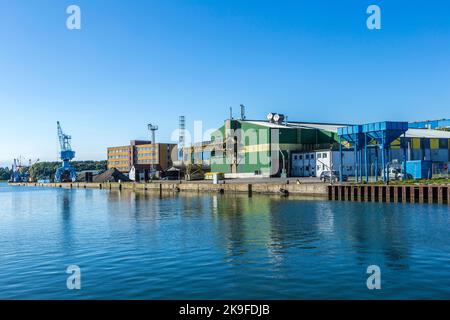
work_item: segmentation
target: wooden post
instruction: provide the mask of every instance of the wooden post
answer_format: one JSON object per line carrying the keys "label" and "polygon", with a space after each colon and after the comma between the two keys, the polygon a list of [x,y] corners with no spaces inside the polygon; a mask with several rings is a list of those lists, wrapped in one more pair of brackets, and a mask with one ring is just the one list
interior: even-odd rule
{"label": "wooden post", "polygon": [[394,202],[397,203],[398,203],[399,199],[399,187],[395,186],[393,187],[394,189]]}
{"label": "wooden post", "polygon": [[355,201],[360,201],[361,197],[361,186],[356,186],[356,197]]}
{"label": "wooden post", "polygon": [[424,203],[424,188],[423,186],[419,186],[419,203]]}
{"label": "wooden post", "polygon": [[406,197],[406,193],[407,187],[405,186],[403,186],[401,187],[402,191],[402,203],[406,203],[407,201]]}
{"label": "wooden post", "polygon": [[450,185],[447,185],[447,204],[450,205]]}
{"label": "wooden post", "polygon": [[433,193],[434,189],[434,186],[430,185],[428,187],[428,203],[431,204],[434,202],[433,196],[434,192]]}
{"label": "wooden post", "polygon": [[383,202],[383,186],[377,186],[378,190],[378,202]]}
{"label": "wooden post", "polygon": [[438,186],[437,188],[438,192],[438,196],[437,194],[438,199],[437,200],[439,204],[443,204],[444,192],[444,188],[442,186]]}

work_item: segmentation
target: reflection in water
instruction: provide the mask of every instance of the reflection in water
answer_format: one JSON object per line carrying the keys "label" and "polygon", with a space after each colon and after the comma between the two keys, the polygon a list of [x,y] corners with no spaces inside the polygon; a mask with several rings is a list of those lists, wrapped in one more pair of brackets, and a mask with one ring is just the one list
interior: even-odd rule
{"label": "reflection in water", "polygon": [[390,208],[390,210],[383,210],[383,216],[385,217],[384,230],[385,235],[382,249],[388,264],[389,268],[401,270],[402,269],[409,269],[408,263],[403,262],[408,260],[410,253],[409,247],[411,246],[405,234],[408,230],[403,227],[406,223],[404,215],[395,208]]}
{"label": "reflection in water", "polygon": [[[194,193],[187,193],[182,196],[182,207],[170,212],[162,212],[158,210],[158,199],[172,200],[181,198],[178,193],[151,193],[138,190],[136,191],[122,191],[110,192],[108,196],[110,203],[119,202],[121,207],[126,206],[121,211],[134,214],[135,218],[144,215],[159,213],[154,219],[159,220],[179,213],[185,218],[193,218],[207,214],[213,215],[217,232],[224,235],[217,244],[223,247],[227,253],[227,262],[237,266],[243,263],[239,258],[259,246],[264,247],[273,268],[280,267],[284,259],[284,254],[290,250],[302,254],[298,250],[320,250],[320,245],[336,238],[346,241],[355,255],[356,263],[362,266],[379,263],[373,260],[373,256],[368,256],[367,253],[382,252],[389,268],[408,269],[407,265],[403,263],[408,257],[408,249],[403,236],[404,229],[399,227],[405,225],[401,214],[386,204],[373,204],[369,207],[359,203],[341,203],[345,210],[349,210],[352,216],[339,214],[336,218],[336,202],[320,201],[306,201],[301,204],[279,196],[249,197],[242,195],[214,195],[207,197]],[[330,246],[328,254],[333,255],[337,253],[335,246]],[[116,205],[112,205],[112,211],[118,212]]]}
{"label": "reflection in water", "polygon": [[[349,298],[446,298],[450,296],[450,272],[441,267],[449,264],[450,240],[448,236],[449,213],[447,207],[438,206],[337,202],[255,195],[250,198],[245,195],[146,192],[141,190],[78,190],[18,188],[14,190],[4,189],[0,192],[0,298],[76,298],[72,293],[56,289],[65,283],[64,267],[69,263],[81,264],[85,277],[82,298],[123,299],[190,299]],[[380,265],[383,276],[383,290],[378,294],[365,289],[366,267],[373,264]]]}
{"label": "reflection in water", "polygon": [[405,235],[406,230],[404,228],[405,222],[401,213],[396,210],[396,206],[388,204],[373,204],[370,206],[364,206],[364,204],[356,204],[353,206],[346,204],[347,210],[357,210],[357,213],[348,218],[337,231],[340,235],[346,235],[346,239],[355,253],[359,265],[377,264],[377,261],[373,261],[374,257],[373,253],[383,253],[386,260],[386,264],[393,268],[404,269],[408,267],[401,262],[408,258],[408,244]]}
{"label": "reflection in water", "polygon": [[61,219],[61,227],[62,249],[66,248],[70,248],[73,241],[73,229],[72,216],[73,196],[73,192],[70,190],[62,189],[57,195],[57,202],[61,207],[60,211]]}

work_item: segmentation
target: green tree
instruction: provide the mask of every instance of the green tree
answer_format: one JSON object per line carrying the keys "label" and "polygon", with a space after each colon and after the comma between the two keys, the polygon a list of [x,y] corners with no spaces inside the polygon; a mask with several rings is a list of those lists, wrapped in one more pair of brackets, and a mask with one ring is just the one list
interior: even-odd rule
{"label": "green tree", "polygon": [[[49,179],[53,179],[57,168],[61,166],[61,162],[40,162],[33,165],[30,169],[30,174],[33,180]],[[102,171],[106,170],[107,165],[107,161],[75,161],[71,163],[73,165],[77,172],[88,170],[98,170]]]}
{"label": "green tree", "polygon": [[10,169],[6,167],[4,168],[0,167],[0,181],[2,181],[9,180],[11,175],[11,173]]}

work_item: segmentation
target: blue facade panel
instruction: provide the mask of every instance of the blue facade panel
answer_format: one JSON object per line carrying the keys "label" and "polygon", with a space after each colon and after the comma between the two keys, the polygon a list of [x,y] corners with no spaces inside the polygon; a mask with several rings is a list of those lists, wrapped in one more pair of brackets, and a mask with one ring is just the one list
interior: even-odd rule
{"label": "blue facade panel", "polygon": [[409,123],[409,128],[416,128],[421,129],[426,128],[431,129],[446,128],[450,128],[450,119],[443,119],[441,120],[437,120],[425,121],[415,122]]}
{"label": "blue facade panel", "polygon": [[347,135],[351,135],[355,134],[362,133],[362,126],[358,125],[353,125],[355,126],[350,126],[346,127],[338,128],[338,135],[342,136]]}
{"label": "blue facade panel", "polygon": [[365,124],[361,127],[363,127],[363,132],[366,133],[380,131],[386,131],[390,130],[395,131],[399,131],[403,132],[407,130],[408,130],[408,123],[406,122],[401,122],[383,121],[385,122],[380,122]]}
{"label": "blue facade panel", "polygon": [[419,160],[417,161],[407,161],[406,164],[406,169],[407,175],[412,177],[412,178],[416,180],[419,179],[428,179],[432,178],[432,161],[425,161]]}

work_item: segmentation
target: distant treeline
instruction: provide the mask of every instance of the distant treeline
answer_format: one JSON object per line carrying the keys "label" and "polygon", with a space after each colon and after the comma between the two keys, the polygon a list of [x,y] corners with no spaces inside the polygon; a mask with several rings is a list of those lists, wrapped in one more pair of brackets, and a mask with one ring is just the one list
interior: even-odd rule
{"label": "distant treeline", "polygon": [[[33,180],[48,179],[53,179],[57,168],[61,166],[61,162],[40,162],[33,165],[30,169],[30,174]],[[75,167],[77,172],[88,170],[98,170],[103,171],[107,169],[107,161],[74,161],[70,163]]]}
{"label": "distant treeline", "polygon": [[[40,162],[35,164],[31,167],[29,172],[33,180],[48,179],[53,179],[57,168],[61,166],[61,162]],[[75,168],[77,172],[88,170],[98,170],[103,171],[107,169],[107,161],[75,161],[71,163]],[[9,180],[11,177],[11,169],[7,167],[0,167],[0,181]],[[24,170],[27,171],[26,167]]]}
{"label": "distant treeline", "polygon": [[6,167],[4,168],[0,167],[0,181],[5,180],[9,180],[11,175],[10,169]]}

